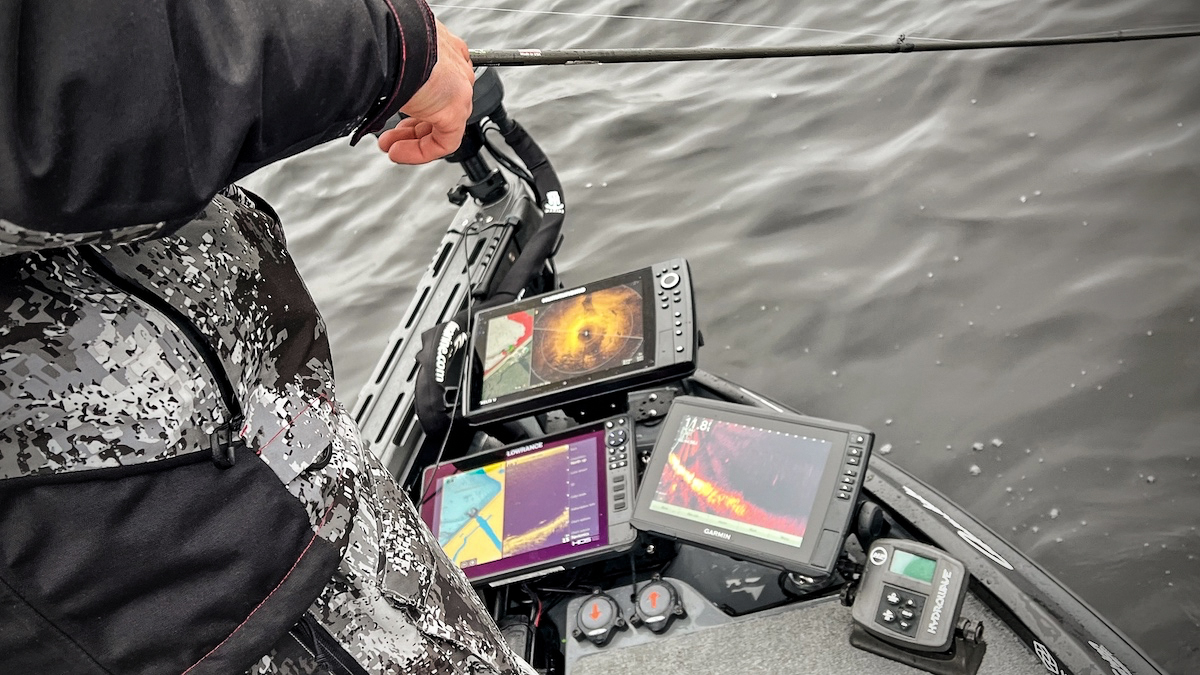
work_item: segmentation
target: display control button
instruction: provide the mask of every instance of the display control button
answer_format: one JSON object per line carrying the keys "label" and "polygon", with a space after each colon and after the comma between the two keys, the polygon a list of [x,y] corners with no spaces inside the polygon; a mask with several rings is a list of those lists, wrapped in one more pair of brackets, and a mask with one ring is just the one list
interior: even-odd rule
{"label": "display control button", "polygon": [[661,305],[661,309],[665,310],[669,309],[669,304],[665,302],[662,304]]}
{"label": "display control button", "polygon": [[842,484],[852,484],[854,483],[854,479],[852,477],[848,476],[843,476],[841,480]]}
{"label": "display control button", "polygon": [[681,318],[681,312],[677,311],[673,315],[677,318]]}
{"label": "display control button", "polygon": [[894,605],[898,605],[901,599],[897,593],[893,592],[886,596],[886,600],[889,604]]}
{"label": "display control button", "polygon": [[854,447],[849,447],[848,454],[853,457],[858,457],[862,455],[862,449]]}
{"label": "display control button", "polygon": [[627,432],[623,429],[614,429],[608,433],[608,444],[612,447],[616,447],[624,444],[627,439]]}
{"label": "display control button", "polygon": [[614,510],[624,510],[626,506],[626,502],[623,500],[614,500]]}
{"label": "display control button", "polygon": [[856,457],[850,457],[847,461],[848,466],[849,465],[855,465],[855,466],[860,464],[860,458]]}
{"label": "display control button", "polygon": [[860,445],[864,444],[865,442],[865,437],[862,435],[856,435],[855,438],[855,442]]}
{"label": "display control button", "polygon": [[683,335],[683,331],[679,329],[678,328],[675,332],[676,337],[677,336],[681,336]]}
{"label": "display control button", "polygon": [[621,418],[617,420],[617,424],[620,426],[624,426],[626,424],[626,420],[625,418]]}
{"label": "display control button", "polygon": [[621,474],[617,474],[613,479],[613,482],[619,485],[625,483],[626,479],[625,475]]}
{"label": "display control button", "polygon": [[837,494],[837,498],[841,500],[849,500],[850,498],[850,493],[840,492]]}
{"label": "display control button", "polygon": [[880,617],[884,622],[891,623],[896,620],[896,615],[890,610],[885,610],[881,613]]}
{"label": "display control button", "polygon": [[855,477],[858,475],[858,471],[855,469],[847,469],[844,473],[845,476]]}
{"label": "display control button", "polygon": [[675,351],[678,352],[682,353],[684,350],[684,346],[680,345],[678,347],[677,345]]}
{"label": "display control button", "polygon": [[605,423],[606,428],[612,429],[614,427],[614,423],[611,421],[609,421]]}
{"label": "display control button", "polygon": [[673,270],[678,270],[680,269],[680,265],[678,264],[673,264],[672,267]]}
{"label": "display control button", "polygon": [[618,609],[612,600],[606,596],[596,596],[582,606],[579,612],[578,619],[579,625],[589,632],[605,630],[615,622],[618,615]]}
{"label": "display control button", "polygon": [[682,325],[682,321],[678,320],[677,319],[674,323],[675,326],[677,327],[681,327]]}
{"label": "display control button", "polygon": [[674,272],[667,272],[661,276],[659,281],[661,288],[669,290],[674,288],[680,283],[680,278],[678,274]]}

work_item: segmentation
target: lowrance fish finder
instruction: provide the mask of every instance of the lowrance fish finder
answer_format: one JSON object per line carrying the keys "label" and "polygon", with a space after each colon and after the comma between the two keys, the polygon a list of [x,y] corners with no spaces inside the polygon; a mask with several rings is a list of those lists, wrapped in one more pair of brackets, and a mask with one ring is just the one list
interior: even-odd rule
{"label": "lowrance fish finder", "polygon": [[467,367],[467,395],[463,397],[464,415],[471,424],[493,422],[557,408],[599,394],[611,393],[686,376],[696,371],[697,336],[690,274],[686,260],[674,259],[629,273],[483,310],[475,314]]}
{"label": "lowrance fish finder", "polygon": [[426,470],[423,483],[432,486],[421,506],[421,515],[450,559],[460,567],[472,583],[504,584],[567,568],[627,551],[637,537],[630,525],[635,478],[632,448],[632,418],[619,416],[541,438],[432,466]]}
{"label": "lowrance fish finder", "polygon": [[633,524],[637,529],[683,540],[721,552],[816,578],[831,574],[845,539],[863,478],[874,436],[864,428],[809,417],[692,397],[675,398],[646,468],[634,512]]}

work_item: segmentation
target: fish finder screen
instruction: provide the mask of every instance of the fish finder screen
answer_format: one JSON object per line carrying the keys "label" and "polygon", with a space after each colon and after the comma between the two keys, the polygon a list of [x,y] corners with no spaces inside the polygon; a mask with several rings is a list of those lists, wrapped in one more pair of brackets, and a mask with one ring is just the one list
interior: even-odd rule
{"label": "fish finder screen", "polygon": [[593,374],[639,363],[646,359],[645,319],[642,280],[632,279],[625,283],[593,291],[580,289],[544,299],[542,304],[488,319],[483,326],[482,381],[479,393],[480,405],[493,403],[502,398],[553,384],[586,378]]}
{"label": "fish finder screen", "polygon": [[789,546],[799,547],[803,540],[825,466],[833,445],[831,441],[689,414],[683,416],[649,506],[650,510],[692,521],[721,532],[738,533]]}
{"label": "fish finder screen", "polygon": [[587,552],[608,543],[602,430],[547,444],[535,443],[509,450],[497,461],[463,471],[451,464],[436,466],[434,499],[422,507],[422,516],[449,558],[470,577],[502,572],[573,553]]}

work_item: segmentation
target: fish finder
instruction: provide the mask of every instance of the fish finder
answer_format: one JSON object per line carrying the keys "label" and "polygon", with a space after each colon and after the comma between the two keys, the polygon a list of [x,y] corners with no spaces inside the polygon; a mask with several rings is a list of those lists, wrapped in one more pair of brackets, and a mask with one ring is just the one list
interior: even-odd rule
{"label": "fish finder", "polygon": [[818,578],[829,576],[834,568],[847,533],[874,437],[865,428],[803,416],[693,397],[675,398],[646,468],[634,510],[634,528],[682,540],[730,555]]}
{"label": "fish finder", "polygon": [[427,468],[422,483],[431,485],[430,495],[423,500],[420,514],[449,558],[460,567],[471,582],[496,586],[546,574],[627,551],[638,536],[629,524],[635,481],[632,418],[623,415],[533,440],[468,456]]}
{"label": "fish finder", "polygon": [[475,313],[468,359],[463,415],[470,424],[484,424],[552,409],[594,396],[683,377],[696,371],[697,336],[691,278],[686,260],[676,259],[585,285],[548,293]]}

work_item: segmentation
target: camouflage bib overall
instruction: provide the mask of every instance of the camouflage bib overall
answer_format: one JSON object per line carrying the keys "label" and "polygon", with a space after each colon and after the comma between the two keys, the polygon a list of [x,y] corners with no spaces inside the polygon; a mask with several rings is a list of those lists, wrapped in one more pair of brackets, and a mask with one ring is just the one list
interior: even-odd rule
{"label": "camouflage bib overall", "polygon": [[116,674],[135,673],[531,673],[507,648],[478,599],[420,522],[409,500],[360,441],[355,424],[335,398],[328,340],[320,317],[291,260],[277,218],[249,194],[232,187],[214,198],[202,214],[176,229],[162,224],[80,235],[47,235],[0,220],[0,672]]}

